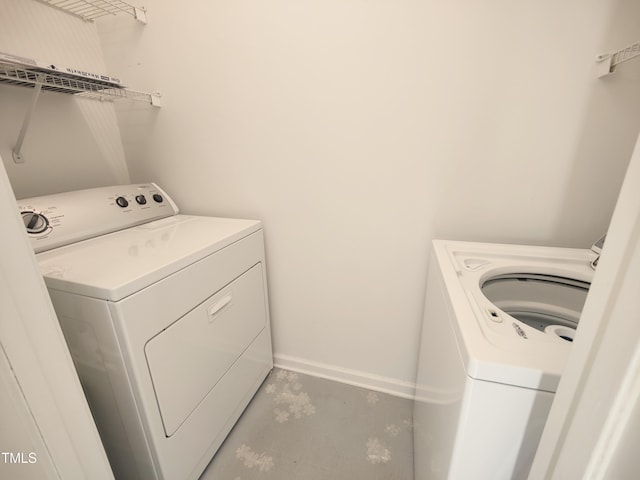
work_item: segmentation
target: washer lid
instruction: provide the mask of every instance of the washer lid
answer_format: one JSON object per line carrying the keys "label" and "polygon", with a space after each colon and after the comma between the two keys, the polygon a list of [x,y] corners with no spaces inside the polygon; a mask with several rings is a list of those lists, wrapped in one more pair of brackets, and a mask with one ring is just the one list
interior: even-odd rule
{"label": "washer lid", "polygon": [[36,257],[48,288],[114,301],[120,300],[197,261],[204,257],[222,249],[248,235],[261,229],[261,221],[177,215],[37,254]]}
{"label": "washer lid", "polygon": [[[521,295],[518,283],[510,277],[522,278],[522,272],[528,272],[530,279],[576,279],[575,284],[589,283],[594,274],[590,264],[594,255],[590,250],[516,245],[507,245],[433,240],[434,266],[442,282],[442,289],[462,362],[469,377],[476,379],[552,392],[556,389],[570,351],[571,343],[558,336],[533,327],[517,319],[488,299],[480,287],[491,279],[506,279],[493,285],[504,291],[492,298],[506,308],[508,297],[513,297],[512,287],[518,287],[517,296]],[[556,292],[552,285],[534,281],[522,289],[528,298],[516,298],[518,308],[528,301],[535,304],[535,311],[552,296],[559,296],[553,311],[560,311],[560,305],[566,305],[566,291]],[[583,290],[578,288],[574,304],[579,305]]]}

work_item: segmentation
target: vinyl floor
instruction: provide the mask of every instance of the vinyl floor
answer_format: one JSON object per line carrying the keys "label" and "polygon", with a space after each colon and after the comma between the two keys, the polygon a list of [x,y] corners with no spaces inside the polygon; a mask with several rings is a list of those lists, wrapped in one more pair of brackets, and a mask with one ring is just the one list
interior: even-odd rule
{"label": "vinyl floor", "polygon": [[412,404],[410,400],[280,369],[273,369],[199,480],[413,480],[412,415]]}

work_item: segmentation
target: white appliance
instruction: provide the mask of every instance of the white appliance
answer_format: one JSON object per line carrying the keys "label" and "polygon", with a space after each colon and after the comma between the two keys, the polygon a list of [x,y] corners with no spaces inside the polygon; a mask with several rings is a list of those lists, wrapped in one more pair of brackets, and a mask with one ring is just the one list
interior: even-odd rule
{"label": "white appliance", "polygon": [[430,258],[414,409],[414,456],[416,480],[452,479],[469,480],[526,479],[561,375],[569,353],[574,334],[594,271],[591,264],[598,256],[591,250],[477,243],[434,240]]}
{"label": "white appliance", "polygon": [[155,183],[106,187],[21,200],[17,201],[38,261],[113,470],[117,479],[196,479],[201,474],[273,365],[267,297],[262,227],[260,221],[180,215],[173,201]]}

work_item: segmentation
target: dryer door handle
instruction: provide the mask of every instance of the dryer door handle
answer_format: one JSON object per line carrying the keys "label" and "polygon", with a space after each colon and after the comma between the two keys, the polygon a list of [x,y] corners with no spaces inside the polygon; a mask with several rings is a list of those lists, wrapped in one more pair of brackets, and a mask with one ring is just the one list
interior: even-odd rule
{"label": "dryer door handle", "polygon": [[220,315],[224,309],[231,305],[232,299],[232,295],[228,294],[217,302],[211,306],[207,309],[208,317],[209,322],[213,322],[216,318],[216,317]]}

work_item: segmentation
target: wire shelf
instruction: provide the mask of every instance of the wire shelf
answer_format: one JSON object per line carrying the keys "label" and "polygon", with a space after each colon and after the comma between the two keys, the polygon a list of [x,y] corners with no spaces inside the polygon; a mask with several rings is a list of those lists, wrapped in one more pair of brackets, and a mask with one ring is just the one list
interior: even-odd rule
{"label": "wire shelf", "polygon": [[616,52],[612,55],[612,67],[616,67],[615,66],[632,59],[640,55],[640,43],[639,41]]}
{"label": "wire shelf", "polygon": [[598,76],[603,76],[614,72],[616,66],[628,61],[639,56],[640,56],[640,42],[636,42],[615,52],[598,55],[595,60],[600,64]]}
{"label": "wire shelf", "polygon": [[[0,84],[6,84],[33,88],[32,100],[13,150],[13,158],[16,163],[23,163],[24,159],[21,150],[37,101],[42,90],[101,100],[109,100],[124,99],[142,102],[158,107],[162,105],[160,93],[153,94],[136,91],[121,86],[117,80],[106,76],[102,77],[112,80],[103,81],[98,78],[90,78],[72,73],[62,72],[51,72],[49,69],[31,65],[32,60],[16,57],[16,63],[12,62],[9,55],[2,54],[4,58],[0,59]],[[29,65],[22,63],[25,59]]]}
{"label": "wire shelf", "polygon": [[33,87],[40,85],[43,90],[74,95],[102,100],[108,100],[125,99],[144,102],[157,106],[160,104],[160,95],[141,92],[118,86],[109,83],[86,79],[82,77],[63,73],[57,74],[46,72],[36,68],[32,69],[16,65],[9,62],[0,61],[0,84],[6,84]]}
{"label": "wire shelf", "polygon": [[132,16],[137,20],[146,24],[146,12],[144,8],[131,5],[121,0],[38,0],[41,2],[76,16],[86,21],[93,21],[94,19],[109,15],[126,14]]}

